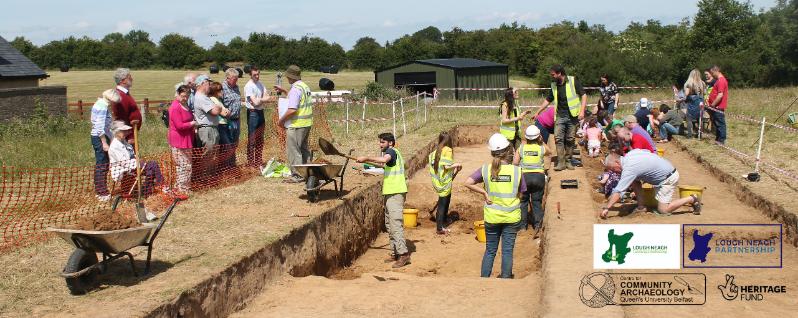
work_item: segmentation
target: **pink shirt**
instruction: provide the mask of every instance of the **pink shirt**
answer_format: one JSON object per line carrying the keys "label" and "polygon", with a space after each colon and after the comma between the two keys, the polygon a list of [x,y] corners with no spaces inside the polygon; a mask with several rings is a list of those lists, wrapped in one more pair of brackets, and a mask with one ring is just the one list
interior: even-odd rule
{"label": "pink shirt", "polygon": [[602,131],[600,128],[596,127],[591,127],[586,130],[586,134],[588,138],[588,140],[591,140],[600,141],[600,138]]}
{"label": "pink shirt", "polygon": [[185,149],[193,147],[194,132],[194,128],[191,123],[194,119],[192,113],[182,107],[179,101],[174,100],[169,109],[169,129],[167,139],[170,145],[175,148]]}
{"label": "pink shirt", "polygon": [[542,113],[537,116],[536,119],[542,126],[548,129],[553,129],[554,127],[554,107],[549,107]]}

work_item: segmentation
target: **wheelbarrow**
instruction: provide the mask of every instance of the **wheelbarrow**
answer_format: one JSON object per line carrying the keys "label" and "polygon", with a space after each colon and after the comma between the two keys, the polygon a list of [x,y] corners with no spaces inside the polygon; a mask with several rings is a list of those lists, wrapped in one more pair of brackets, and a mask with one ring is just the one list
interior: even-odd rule
{"label": "wheelbarrow", "polygon": [[[343,188],[345,171],[350,159],[347,157],[343,165],[337,164],[330,164],[322,163],[293,165],[294,169],[306,180],[306,185],[307,201],[311,203],[318,201],[321,188],[331,183],[335,186],[336,194],[340,199]],[[338,182],[340,179],[340,185]]]}
{"label": "wheelbarrow", "polygon": [[[67,287],[74,296],[84,294],[96,286],[98,273],[105,271],[108,263],[127,255],[134,276],[138,276],[135,267],[133,256],[128,250],[140,246],[147,246],[147,256],[144,274],[149,274],[153,244],[163,226],[179,201],[176,198],[163,215],[158,223],[143,223],[137,227],[125,229],[108,231],[97,231],[54,228],[48,228],[47,230],[54,233],[75,247],[63,271],[60,275],[65,278]],[[115,211],[120,198],[118,197],[112,207]],[[103,260],[98,262],[97,253],[102,253]]]}

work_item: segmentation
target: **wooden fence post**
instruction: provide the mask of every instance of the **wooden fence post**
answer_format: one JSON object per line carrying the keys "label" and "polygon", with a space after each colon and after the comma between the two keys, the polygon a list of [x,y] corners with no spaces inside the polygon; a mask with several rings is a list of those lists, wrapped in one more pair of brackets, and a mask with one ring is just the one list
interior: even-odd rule
{"label": "wooden fence post", "polygon": [[82,120],[83,120],[83,102],[79,98],[78,103],[79,119]]}

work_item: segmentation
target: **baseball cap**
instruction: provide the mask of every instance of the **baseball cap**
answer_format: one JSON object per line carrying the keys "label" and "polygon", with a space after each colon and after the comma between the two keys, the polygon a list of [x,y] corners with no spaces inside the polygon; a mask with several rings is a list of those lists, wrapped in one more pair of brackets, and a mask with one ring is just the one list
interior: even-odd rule
{"label": "baseball cap", "polygon": [[647,98],[641,98],[639,103],[641,108],[648,108],[649,104],[649,102]]}
{"label": "baseball cap", "polygon": [[195,79],[194,84],[197,86],[201,85],[202,83],[206,81],[210,81],[210,79],[207,75],[203,74],[201,75],[200,75]]}

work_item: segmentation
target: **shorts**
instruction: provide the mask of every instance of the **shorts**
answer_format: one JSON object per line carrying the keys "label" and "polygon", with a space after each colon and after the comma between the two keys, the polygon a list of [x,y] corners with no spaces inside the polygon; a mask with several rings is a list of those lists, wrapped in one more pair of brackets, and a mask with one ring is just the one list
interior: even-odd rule
{"label": "shorts", "polygon": [[664,181],[660,184],[654,187],[655,192],[656,190],[655,198],[659,203],[668,204],[672,202],[672,199],[678,183],[679,175],[678,171],[674,171],[674,173]]}
{"label": "shorts", "polygon": [[587,147],[590,149],[600,149],[601,147],[601,141],[599,140],[588,140]]}

